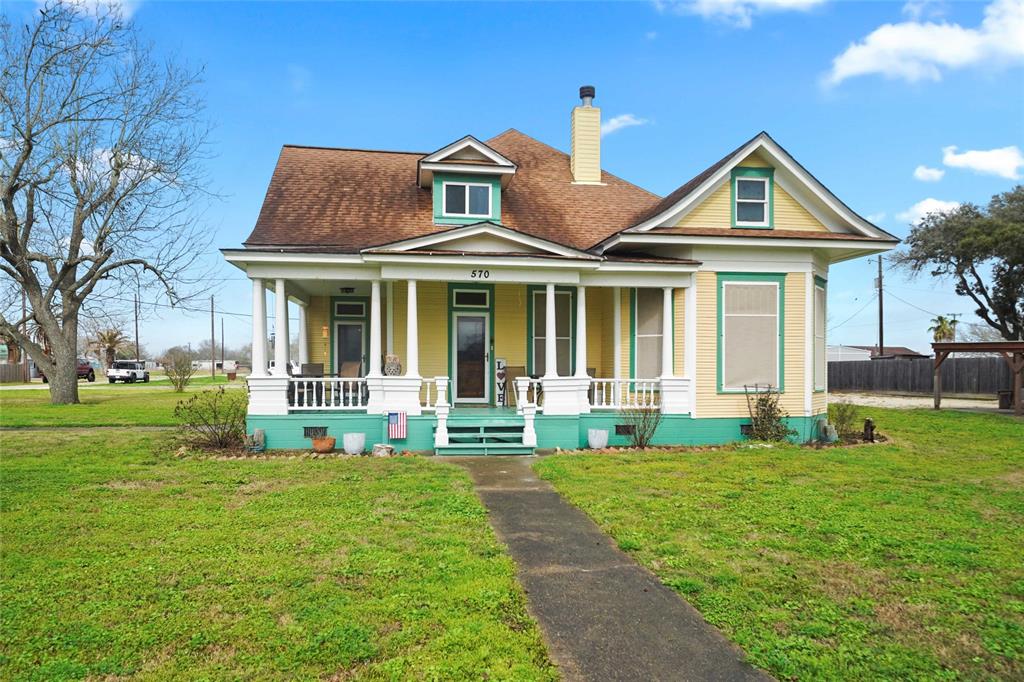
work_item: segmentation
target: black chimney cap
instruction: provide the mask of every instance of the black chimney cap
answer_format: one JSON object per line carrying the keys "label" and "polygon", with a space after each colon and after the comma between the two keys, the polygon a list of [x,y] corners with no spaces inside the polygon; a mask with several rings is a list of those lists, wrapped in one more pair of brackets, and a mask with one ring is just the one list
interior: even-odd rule
{"label": "black chimney cap", "polygon": [[579,95],[581,99],[588,97],[594,98],[596,93],[595,87],[591,85],[582,85],[579,90]]}

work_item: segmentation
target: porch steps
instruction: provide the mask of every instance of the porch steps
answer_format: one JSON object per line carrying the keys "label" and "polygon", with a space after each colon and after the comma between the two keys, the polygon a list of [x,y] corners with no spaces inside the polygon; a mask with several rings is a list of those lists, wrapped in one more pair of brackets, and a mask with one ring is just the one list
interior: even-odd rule
{"label": "porch steps", "polygon": [[440,455],[533,455],[534,449],[523,444],[523,435],[524,425],[520,417],[490,417],[482,415],[478,417],[461,417],[448,421],[449,445],[436,448],[435,453]]}

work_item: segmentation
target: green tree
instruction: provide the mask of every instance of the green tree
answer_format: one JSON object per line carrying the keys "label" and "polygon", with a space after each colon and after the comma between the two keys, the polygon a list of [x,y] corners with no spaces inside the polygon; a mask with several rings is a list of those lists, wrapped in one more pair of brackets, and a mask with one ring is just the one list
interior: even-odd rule
{"label": "green tree", "polygon": [[940,315],[931,320],[933,326],[929,327],[928,331],[933,333],[933,340],[936,342],[943,342],[954,341],[956,334],[957,321]]}
{"label": "green tree", "polygon": [[985,209],[968,203],[948,212],[928,214],[915,225],[906,241],[907,249],[897,255],[896,260],[914,275],[927,270],[933,277],[953,278],[956,294],[970,298],[975,304],[977,316],[1007,340],[1024,340],[1024,186],[1019,186],[993,197]]}
{"label": "green tree", "polygon": [[119,352],[125,349],[130,343],[130,339],[122,330],[115,328],[111,328],[98,331],[91,345],[98,351],[102,353],[104,358],[106,368],[110,368],[113,364]]}

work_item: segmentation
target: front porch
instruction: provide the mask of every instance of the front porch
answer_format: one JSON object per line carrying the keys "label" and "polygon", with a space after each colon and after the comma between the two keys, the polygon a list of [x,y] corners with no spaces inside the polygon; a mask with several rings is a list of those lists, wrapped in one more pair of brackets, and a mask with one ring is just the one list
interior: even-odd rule
{"label": "front porch", "polygon": [[[324,426],[341,441],[342,433],[365,432],[367,444],[390,443],[399,450],[467,451],[473,442],[497,453],[500,445],[530,453],[535,448],[576,448],[586,443],[588,428],[608,428],[612,444],[628,444],[628,436],[615,434],[624,410],[646,408],[661,411],[664,423],[689,415],[694,387],[688,373],[686,308],[691,296],[689,264],[652,272],[649,264],[608,275],[612,287],[586,283],[587,273],[554,260],[527,268],[470,269],[462,281],[447,267],[448,280],[373,278],[384,269],[338,268],[333,277],[314,277],[295,268],[248,268],[253,282],[253,371],[249,379],[249,429],[264,428],[268,448],[306,448],[305,427]],[[388,438],[388,414],[405,413],[407,437]],[[298,324],[297,353],[280,340],[291,338],[288,309]],[[274,292],[273,332],[268,325],[267,290]],[[267,270],[288,271],[289,277],[255,277]],[[417,274],[438,277],[437,268],[419,267]],[[617,286],[628,281],[652,286]]]}

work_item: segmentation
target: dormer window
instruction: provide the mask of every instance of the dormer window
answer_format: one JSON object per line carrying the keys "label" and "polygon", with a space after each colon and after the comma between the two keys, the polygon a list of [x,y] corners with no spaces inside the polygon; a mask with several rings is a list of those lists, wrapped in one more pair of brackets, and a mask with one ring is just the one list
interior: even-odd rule
{"label": "dormer window", "polygon": [[443,185],[443,216],[491,218],[491,206],[492,184],[486,184],[451,182],[445,181]]}
{"label": "dormer window", "polygon": [[742,228],[758,228],[769,229],[773,226],[772,213],[773,179],[773,168],[735,168],[732,175],[733,219],[733,227]]}

